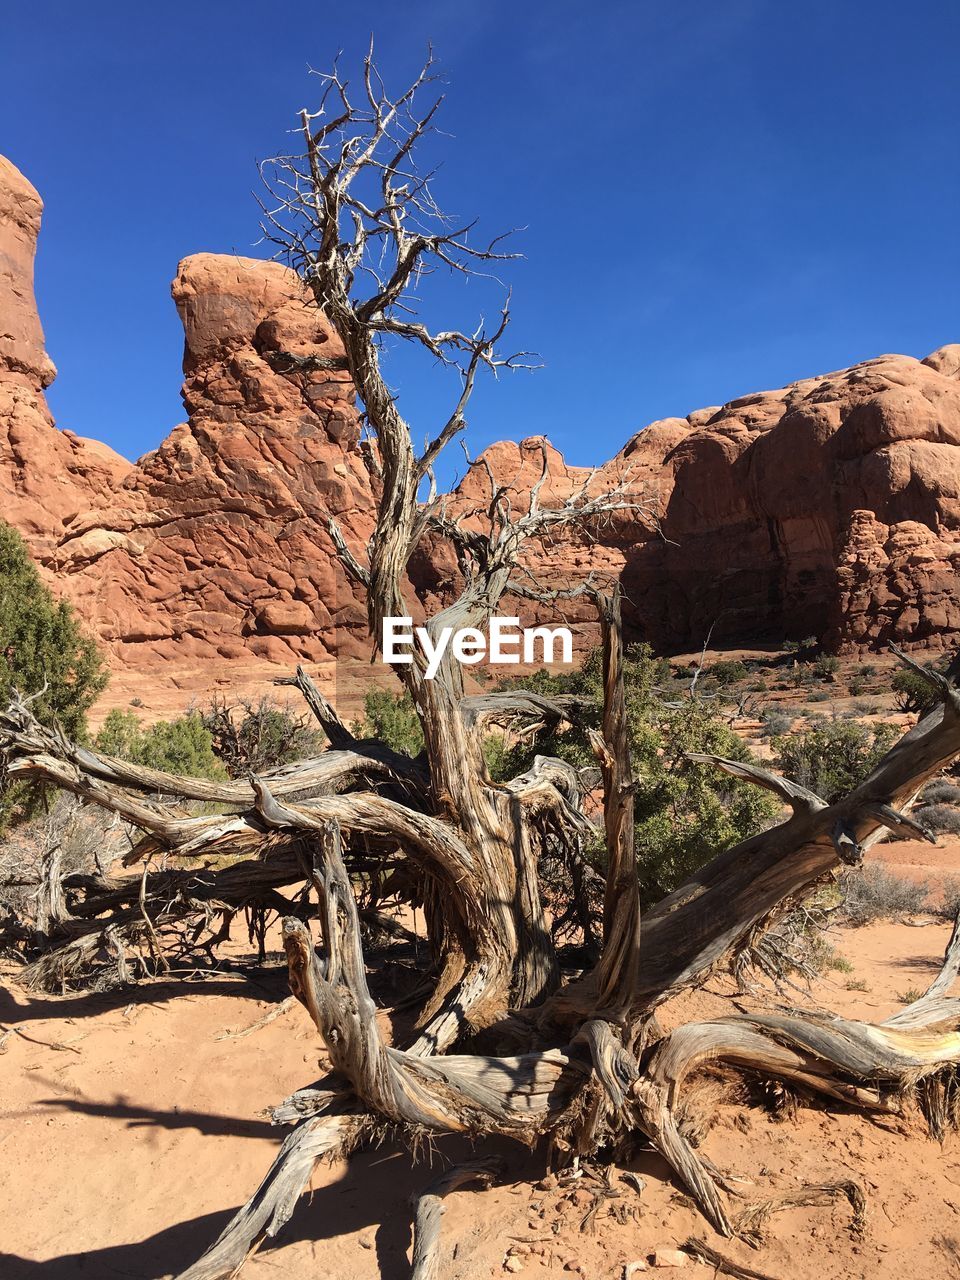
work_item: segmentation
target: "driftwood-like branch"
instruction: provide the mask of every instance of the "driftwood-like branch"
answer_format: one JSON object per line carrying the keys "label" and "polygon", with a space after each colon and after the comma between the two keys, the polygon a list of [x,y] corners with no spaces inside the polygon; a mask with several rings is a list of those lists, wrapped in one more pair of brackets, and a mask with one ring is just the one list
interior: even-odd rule
{"label": "driftwood-like branch", "polygon": [[828,806],[819,796],[791,780],[755,764],[702,753],[688,753],[687,758],[693,762],[712,765],[736,777],[762,787],[774,793],[795,812],[813,814]]}
{"label": "driftwood-like branch", "polygon": [[604,697],[603,734],[593,739],[604,782],[604,817],[608,863],[604,907],[604,939],[602,953],[595,971],[598,1011],[622,1016],[633,1002],[640,954],[640,905],[634,833],[634,781],[632,772],[623,667],[622,636],[619,591],[610,598],[598,598],[603,632]]}
{"label": "driftwood-like branch", "polygon": [[444,1208],[444,1198],[464,1185],[475,1182],[487,1187],[502,1170],[502,1162],[492,1157],[465,1162],[448,1170],[432,1181],[417,1199],[413,1235],[413,1252],[411,1280],[436,1280],[442,1273],[439,1247],[441,1224]]}
{"label": "driftwood-like branch", "polygon": [[274,684],[278,686],[292,686],[298,689],[316,719],[323,729],[332,747],[349,750],[356,747],[356,740],[354,736],[341,720],[333,706],[320,692],[316,685],[302,666],[297,666],[295,675],[275,678]]}
{"label": "driftwood-like branch", "polygon": [[373,1130],[370,1117],[350,1111],[333,1110],[303,1121],[286,1138],[265,1180],[250,1199],[231,1220],[211,1248],[192,1266],[180,1275],[179,1280],[228,1280],[236,1275],[249,1254],[263,1238],[274,1238],[289,1219],[318,1161],[323,1158],[333,1160],[350,1154]]}
{"label": "driftwood-like branch", "polygon": [[862,1186],[855,1181],[848,1180],[832,1183],[810,1184],[778,1194],[741,1212],[736,1221],[735,1231],[737,1235],[758,1247],[764,1242],[766,1225],[772,1214],[799,1207],[825,1206],[838,1199],[845,1199],[849,1204],[852,1214],[852,1232],[858,1236],[864,1231],[866,1217],[866,1197]]}
{"label": "driftwood-like branch", "polygon": [[575,723],[579,712],[585,708],[587,700],[576,695],[561,695],[549,698],[531,691],[518,690],[466,696],[461,700],[460,707],[465,724],[472,729],[484,729],[493,724],[506,726],[524,722],[525,732],[554,726],[563,722]]}

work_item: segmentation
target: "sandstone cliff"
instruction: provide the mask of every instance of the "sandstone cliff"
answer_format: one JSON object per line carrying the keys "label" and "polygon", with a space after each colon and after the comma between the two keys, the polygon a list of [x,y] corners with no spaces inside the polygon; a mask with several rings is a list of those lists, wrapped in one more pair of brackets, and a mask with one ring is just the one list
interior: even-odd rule
{"label": "sandstone cliff", "polygon": [[[307,307],[297,278],[276,263],[205,254],[183,260],[172,291],[185,331],[183,397],[188,419],[136,464],[52,424],[43,393],[56,372],[46,355],[33,292],[33,262],[42,206],[38,194],[12,165],[0,159],[0,487],[4,517],[21,529],[47,575],[98,632],[119,671],[172,674],[193,667],[198,687],[211,662],[240,668],[367,659],[363,606],[335,562],[326,523],[333,515],[357,550],[369,535],[375,503],[355,401],[339,343],[317,309]],[[628,599],[627,616],[637,633],[668,649],[698,647],[712,626],[714,641],[751,641],[817,634],[836,647],[867,647],[895,639],[910,646],[944,646],[960,634],[956,571],[960,557],[960,345],[921,360],[892,355],[642,429],[592,478],[593,486],[611,486],[625,473],[648,514],[621,515],[548,547],[529,567],[546,587],[565,585],[593,571],[621,576]],[[492,446],[484,461],[521,499],[539,475],[543,444],[531,440]],[[425,546],[411,570],[425,609],[437,607],[456,581],[454,559],[442,545]],[[548,446],[550,477],[542,500],[560,499],[587,477]],[[486,493],[486,469],[474,466],[455,495],[461,511],[470,512]],[[562,608],[586,645],[594,635],[589,605],[574,602]]]}

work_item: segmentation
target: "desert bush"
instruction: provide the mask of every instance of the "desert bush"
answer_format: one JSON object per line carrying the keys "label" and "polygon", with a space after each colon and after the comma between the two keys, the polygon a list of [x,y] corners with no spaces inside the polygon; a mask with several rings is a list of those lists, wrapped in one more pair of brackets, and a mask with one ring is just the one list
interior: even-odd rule
{"label": "desert bush", "polygon": [[892,678],[891,687],[896,697],[897,706],[904,712],[915,713],[921,716],[926,715],[940,700],[940,696],[936,689],[917,672],[907,667],[897,671]]}
{"label": "desert bush", "polygon": [[738,660],[722,660],[711,665],[708,669],[708,675],[718,684],[723,687],[739,682],[746,678],[748,671],[744,663]]}
{"label": "desert bush", "polygon": [[834,802],[865,778],[899,736],[898,730],[888,725],[866,726],[857,722],[840,720],[822,721],[798,733],[777,738],[774,742],[777,766],[786,776],[806,787],[830,803]]}
{"label": "desert bush", "polygon": [[936,914],[950,920],[955,920],[960,912],[960,878],[950,876],[944,878],[940,886],[940,892],[931,901],[931,910]]}
{"label": "desert bush", "polygon": [[853,703],[852,708],[855,715],[863,716],[867,716],[875,714],[880,710],[877,703],[872,701],[858,700]]}
{"label": "desert bush", "polygon": [[492,778],[501,779],[507,777],[508,761],[511,748],[506,736],[499,732],[494,732],[485,737],[482,748],[485,762],[489,773]]}
{"label": "desert bush", "polygon": [[353,725],[353,732],[360,738],[375,738],[385,743],[397,751],[415,757],[423,750],[423,732],[408,692],[396,693],[385,690],[375,690],[367,693],[364,699],[364,718]]}
{"label": "desert bush", "polygon": [[794,688],[800,688],[804,685],[809,682],[812,674],[812,668],[810,664],[798,662],[795,662],[792,668],[790,678],[791,683]]}
{"label": "desert bush", "polygon": [[216,697],[199,711],[201,722],[210,735],[213,752],[222,763],[230,777],[245,777],[252,773],[259,773],[314,756],[325,749],[326,736],[305,717],[267,697],[262,697],[258,702],[242,701],[232,706],[222,697]]}
{"label": "desert bush", "polygon": [[[56,600],[43,583],[20,535],[8,525],[0,521],[0,696],[6,704],[14,688],[23,694],[32,695],[31,709],[43,725],[58,724],[68,736],[81,742],[87,739],[86,713],[108,681],[96,644],[83,632],[69,603]],[[0,776],[0,830],[35,813],[43,791],[38,787],[10,783]]]}
{"label": "desert bush", "polygon": [[71,874],[105,869],[111,858],[129,846],[118,821],[102,810],[87,806],[68,794],[61,793],[52,797],[44,810],[18,825],[0,845],[0,935],[11,930],[19,933],[27,926],[45,927],[39,896],[49,859],[56,857],[56,881]]}
{"label": "desert bush", "polygon": [[0,695],[6,700],[15,686],[21,693],[38,695],[30,706],[41,723],[58,723],[70,737],[83,739],[86,732],[86,715],[93,702],[106,685],[107,676],[95,643],[84,634],[69,603],[56,600],[41,581],[20,534],[0,521]]}
{"label": "desert bush", "polygon": [[933,805],[937,804],[956,805],[960,804],[960,786],[944,778],[940,778],[928,783],[922,793],[922,800],[924,805]]}
{"label": "desert bush", "polygon": [[926,882],[914,882],[894,874],[881,864],[870,863],[845,871],[841,878],[840,885],[843,896],[842,911],[846,918],[854,924],[864,924],[877,919],[893,919],[927,910],[931,886]]}
{"label": "desert bush", "polygon": [[763,736],[775,738],[785,734],[791,729],[795,718],[793,714],[783,711],[778,708],[772,707],[764,710],[761,716],[762,732]]}
{"label": "desert bush", "polygon": [[840,666],[840,660],[836,655],[828,654],[820,654],[814,662],[814,672],[820,678],[833,684]]}
{"label": "desert bush", "polygon": [[189,776],[216,779],[226,777],[226,770],[214,753],[212,737],[199,712],[193,711],[171,721],[161,721],[145,727],[133,712],[114,709],[109,713],[95,739],[96,748],[105,754],[143,766]]}
{"label": "desert bush", "polygon": [[956,835],[960,833],[960,810],[947,804],[939,804],[925,805],[917,809],[916,814],[917,819],[933,833]]}
{"label": "desert bush", "polygon": [[790,654],[809,654],[816,650],[819,642],[816,636],[808,636],[802,639],[788,639],[784,641],[783,648],[784,652]]}
{"label": "desert bush", "polygon": [[[728,726],[713,701],[688,697],[668,705],[660,695],[669,667],[644,644],[628,649],[624,666],[633,766],[637,779],[635,795],[635,835],[643,901],[658,901],[716,854],[767,824],[780,809],[775,801],[755,787],[737,781],[713,767],[690,762],[689,752],[705,752],[742,760],[753,758],[740,737]],[[540,738],[535,747],[523,741],[503,756],[501,779],[528,769],[535,753],[559,756],[578,767],[593,767],[596,763],[584,729],[599,724],[602,687],[600,652],[588,656],[580,671],[558,675],[542,672],[507,683],[507,687],[531,688],[548,696],[571,692],[589,700],[589,709],[583,718],[584,728],[568,728]]]}

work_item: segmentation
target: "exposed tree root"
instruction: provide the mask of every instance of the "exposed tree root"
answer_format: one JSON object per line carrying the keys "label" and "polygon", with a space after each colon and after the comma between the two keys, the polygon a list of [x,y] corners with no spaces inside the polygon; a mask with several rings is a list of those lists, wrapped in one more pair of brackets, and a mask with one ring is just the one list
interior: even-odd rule
{"label": "exposed tree root", "polygon": [[746,1267],[727,1257],[698,1238],[690,1237],[681,1248],[699,1261],[715,1268],[714,1274],[730,1276],[735,1280],[778,1280],[769,1273]]}
{"label": "exposed tree root", "polygon": [[302,1121],[286,1138],[268,1174],[252,1197],[238,1212],[208,1251],[181,1276],[179,1280],[226,1280],[237,1273],[249,1255],[263,1239],[274,1237],[289,1219],[318,1161],[322,1158],[333,1160],[346,1156],[374,1131],[369,1117],[346,1110],[332,1110]]}
{"label": "exposed tree root", "polygon": [[764,1242],[766,1225],[772,1214],[793,1208],[808,1206],[824,1206],[839,1198],[846,1198],[852,1211],[851,1229],[858,1237],[863,1231],[866,1220],[866,1198],[862,1186],[853,1180],[832,1183],[812,1184],[778,1194],[761,1203],[749,1206],[736,1218],[735,1235],[758,1248]]}
{"label": "exposed tree root", "polygon": [[502,1162],[489,1158],[462,1163],[448,1170],[435,1179],[417,1199],[413,1235],[413,1252],[411,1280],[436,1280],[441,1273],[440,1238],[441,1222],[444,1211],[444,1197],[469,1182],[478,1182],[486,1187],[502,1169]]}

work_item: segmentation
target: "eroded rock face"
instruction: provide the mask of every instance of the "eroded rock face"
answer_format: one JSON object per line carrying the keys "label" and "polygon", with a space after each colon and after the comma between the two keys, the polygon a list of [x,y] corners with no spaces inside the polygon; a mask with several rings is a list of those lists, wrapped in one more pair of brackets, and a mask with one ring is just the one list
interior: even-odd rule
{"label": "eroded rock face", "polygon": [[46,352],[33,291],[33,265],[42,207],[38,193],[10,163],[0,158],[0,491],[4,517],[22,531],[49,582],[74,602],[105,644],[115,667],[152,672],[219,661],[321,662],[337,653],[368,656],[363,607],[337,566],[326,525],[334,517],[351,545],[361,546],[372,528],[375,498],[363,459],[355,399],[340,345],[317,309],[307,307],[297,276],[276,263],[200,254],[181,263],[171,291],[185,330],[183,400],[189,417],[154,451],[134,465],[105,447],[54,427],[43,393],[56,374]]}
{"label": "eroded rock face", "polygon": [[2,517],[20,529],[29,542],[34,555],[42,561],[52,554],[63,523],[119,481],[130,465],[108,447],[55,428],[43,393],[56,377],[56,370],[46,351],[34,293],[34,262],[43,204],[34,187],[8,160],[0,156],[0,500]]}
{"label": "eroded rock face", "polygon": [[319,662],[338,652],[354,651],[363,637],[363,609],[336,564],[326,524],[333,517],[355,547],[369,537],[375,501],[360,445],[360,427],[342,349],[318,309],[306,307],[298,278],[280,264],[203,254],[182,261],[171,291],[185,328],[183,400],[190,418],[128,472],[120,489],[65,524],[56,555],[56,568],[71,585],[71,595],[108,644],[135,652],[138,665],[174,659],[253,657],[280,663]]}
{"label": "eroded rock face", "polygon": [[[624,474],[644,514],[616,514],[581,538],[566,539],[540,556],[535,570],[546,587],[562,587],[593,569],[619,575],[625,592],[625,616],[639,634],[670,650],[697,648],[712,630],[713,640],[750,642],[816,635],[837,648],[877,647],[892,639],[906,645],[941,647],[960,633],[960,604],[956,575],[960,559],[960,346],[944,347],[922,361],[894,354],[777,390],[745,396],[725,406],[651,424],[600,470],[591,487],[611,488]],[[543,461],[537,440],[492,447],[486,458],[500,482],[517,475],[516,488],[528,493]],[[570,492],[583,478],[549,457],[556,492]],[[479,465],[460,487],[465,500],[484,480]],[[586,624],[584,609],[568,605],[562,611],[575,622]]]}
{"label": "eroded rock face", "polygon": [[[358,554],[372,530],[376,496],[342,347],[291,271],[271,262],[202,253],[181,262],[172,292],[185,330],[183,397],[188,419],[136,465],[53,424],[42,393],[53,377],[33,296],[33,261],[42,205],[35,190],[12,165],[0,158],[0,493],[4,517],[21,529],[50,581],[75,602],[122,672],[171,673],[215,663],[235,669],[368,658],[363,602],[339,569],[326,527],[333,517]],[[520,508],[548,462],[540,502],[557,503],[587,483],[591,493],[624,482],[642,511],[620,512],[553,542],[529,561],[530,581],[551,590],[616,575],[625,586],[627,622],[663,649],[700,646],[712,626],[714,643],[816,635],[839,647],[951,645],[960,631],[956,574],[960,552],[960,345],[918,359],[890,356],[645,427],[591,477],[540,439],[494,445],[484,460]],[[422,608],[433,613],[457,586],[456,562],[448,547],[430,542],[410,566]],[[510,607],[526,623],[567,618],[584,648],[596,639],[592,605],[583,597],[552,609],[523,600]],[[452,507],[468,519],[489,500],[487,467],[473,466],[455,495]]]}
{"label": "eroded rock face", "polygon": [[838,372],[730,403],[692,433],[665,459],[674,483],[664,511],[663,574],[683,583],[681,598],[673,601],[672,616],[655,616],[662,639],[703,634],[715,618],[718,636],[817,634],[833,645],[876,645],[894,639],[911,644],[943,643],[957,630],[956,571],[960,554],[960,386],[947,348],[922,361],[903,356],[885,356]]}

